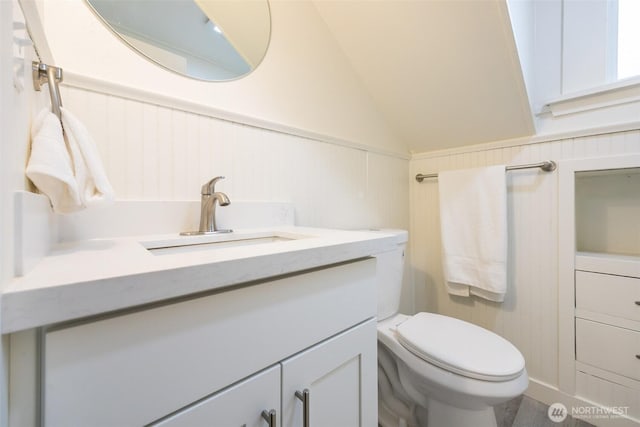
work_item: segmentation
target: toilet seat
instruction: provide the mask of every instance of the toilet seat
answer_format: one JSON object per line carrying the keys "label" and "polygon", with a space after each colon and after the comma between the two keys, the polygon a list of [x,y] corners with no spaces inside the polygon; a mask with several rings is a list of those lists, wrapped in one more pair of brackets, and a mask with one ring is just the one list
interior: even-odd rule
{"label": "toilet seat", "polygon": [[418,313],[397,326],[395,331],[398,342],[413,354],[423,360],[446,370],[466,377],[488,381],[508,381],[521,375],[525,366],[524,359],[519,351],[508,341],[496,334],[478,326],[458,319],[431,313]]}

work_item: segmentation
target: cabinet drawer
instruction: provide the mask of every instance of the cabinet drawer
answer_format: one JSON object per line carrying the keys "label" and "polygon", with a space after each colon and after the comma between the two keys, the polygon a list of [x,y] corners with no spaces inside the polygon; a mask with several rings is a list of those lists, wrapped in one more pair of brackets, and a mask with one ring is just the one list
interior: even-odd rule
{"label": "cabinet drawer", "polygon": [[276,419],[280,414],[280,381],[281,370],[280,365],[277,365],[225,389],[195,404],[159,421],[153,423],[148,427],[200,427],[204,426],[257,427],[265,427],[266,423],[261,415],[263,410],[276,410]]}
{"label": "cabinet drawer", "polygon": [[576,271],[576,308],[628,319],[636,321],[640,321],[640,305],[636,304],[640,299],[640,279],[620,276],[580,271]]}
{"label": "cabinet drawer", "polygon": [[576,318],[576,359],[581,362],[640,381],[640,359],[636,356],[640,355],[640,332]]}

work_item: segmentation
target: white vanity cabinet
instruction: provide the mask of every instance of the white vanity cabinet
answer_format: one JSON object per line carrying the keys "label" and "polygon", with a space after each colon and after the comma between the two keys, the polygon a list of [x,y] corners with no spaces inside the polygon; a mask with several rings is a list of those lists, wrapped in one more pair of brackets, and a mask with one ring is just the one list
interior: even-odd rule
{"label": "white vanity cabinet", "polygon": [[278,426],[301,426],[303,405],[295,396],[295,391],[310,390],[309,411],[313,426],[376,426],[376,326],[375,259],[364,259],[256,283],[249,283],[232,289],[102,318],[46,329],[43,334],[41,387],[43,424],[47,427],[141,426],[151,424],[161,426],[202,426],[202,420],[211,418],[207,426],[268,426],[261,416],[262,410],[276,409]]}

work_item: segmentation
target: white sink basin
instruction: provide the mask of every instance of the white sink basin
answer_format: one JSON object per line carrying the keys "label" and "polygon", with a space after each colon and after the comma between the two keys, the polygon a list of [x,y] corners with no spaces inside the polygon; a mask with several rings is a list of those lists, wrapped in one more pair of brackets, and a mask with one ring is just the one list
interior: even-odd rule
{"label": "white sink basin", "polygon": [[167,239],[139,242],[142,246],[154,255],[164,255],[177,254],[201,251],[219,250],[231,247],[251,246],[269,244],[296,240],[310,237],[310,236],[274,231],[246,232],[241,231],[229,233],[191,236],[182,236]]}

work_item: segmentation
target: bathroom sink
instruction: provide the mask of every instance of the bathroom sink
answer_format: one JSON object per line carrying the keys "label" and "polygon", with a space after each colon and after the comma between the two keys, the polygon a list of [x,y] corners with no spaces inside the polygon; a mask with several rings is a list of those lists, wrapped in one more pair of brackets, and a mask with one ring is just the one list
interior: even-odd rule
{"label": "bathroom sink", "polygon": [[218,250],[233,247],[244,247],[269,244],[297,240],[310,237],[310,236],[274,231],[263,231],[259,232],[236,232],[220,234],[201,235],[191,236],[182,236],[175,238],[139,242],[142,246],[154,255],[165,255],[204,251]]}

